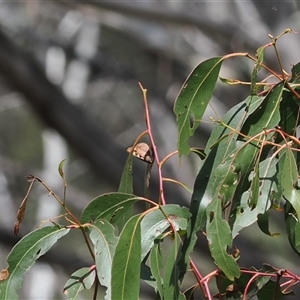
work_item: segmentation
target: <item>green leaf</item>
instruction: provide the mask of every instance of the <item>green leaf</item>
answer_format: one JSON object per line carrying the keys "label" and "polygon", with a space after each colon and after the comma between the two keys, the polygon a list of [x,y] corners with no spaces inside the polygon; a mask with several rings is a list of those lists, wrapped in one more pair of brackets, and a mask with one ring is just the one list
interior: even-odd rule
{"label": "green leaf", "polygon": [[288,235],[288,239],[291,246],[294,251],[299,255],[300,255],[300,223],[295,211],[289,202],[287,202],[284,206],[285,212],[285,216],[286,230]]}
{"label": "green leaf", "polygon": [[112,223],[114,222],[125,213],[126,213],[127,209],[131,209],[133,205],[136,201],[143,200],[138,197],[131,194],[121,193],[116,192],[114,193],[109,193],[101,195],[97,197],[89,203],[83,211],[80,220],[82,224],[94,221],[98,219],[106,219]]}
{"label": "green leaf", "polygon": [[[216,179],[214,175],[214,171],[219,164],[236,148],[236,141],[239,133],[232,132],[232,128],[240,129],[243,124],[242,121],[245,117],[248,107],[246,103],[247,99],[243,102],[238,104],[228,111],[221,122],[216,125],[206,146],[205,152],[207,156],[204,161],[198,174],[194,186],[194,191],[192,197],[190,208],[192,216],[188,224],[187,237],[184,241],[182,249],[182,256],[178,264],[181,272],[181,278],[184,275],[189,265],[189,256],[193,249],[197,239],[196,233],[204,227],[206,223],[206,208],[212,198],[214,191],[214,187],[216,183]],[[229,136],[227,138],[220,140],[223,136]],[[227,128],[222,124],[228,124]]]}
{"label": "green leaf", "polygon": [[60,175],[64,182],[65,187],[67,185],[66,182],[65,175],[63,169],[64,165],[66,161],[66,159],[63,159],[59,164],[58,170]]}
{"label": "green leaf", "polygon": [[141,223],[142,247],[142,259],[144,258],[154,244],[154,240],[166,230],[170,225],[169,221],[166,219],[165,214],[174,225],[177,231],[181,229],[182,230],[187,230],[187,221],[190,216],[190,214],[187,208],[183,207],[174,204],[170,204],[162,207],[163,212],[164,210],[165,216],[159,209],[153,210],[144,217]]}
{"label": "green leaf", "polygon": [[267,235],[271,236],[272,237],[280,235],[280,233],[271,233],[269,229],[269,211],[266,211],[266,212],[262,214],[258,214],[257,217],[257,224],[261,231]]}
{"label": "green leaf", "polygon": [[188,143],[188,138],[192,136],[197,128],[211,98],[219,73],[224,57],[215,57],[200,63],[191,73],[183,85],[175,103],[174,110],[176,116],[178,127],[178,145],[179,155],[189,154],[190,150]]}
{"label": "green leaf", "polygon": [[[248,288],[247,292],[247,296],[249,299],[254,296],[258,294],[259,292],[260,291],[265,289],[267,285],[271,278],[271,276],[270,276],[264,275],[266,276],[257,276],[255,280],[253,280],[253,282]],[[263,268],[258,271],[258,272],[274,274],[275,273],[273,269],[268,267],[266,264]],[[273,290],[273,294],[274,292],[276,290]],[[267,298],[264,299],[268,299],[268,296]]]}
{"label": "green leaf", "polygon": [[[277,192],[278,188],[278,171],[277,167],[278,159],[273,156],[259,163],[259,188],[257,202],[255,208],[249,206],[249,201],[251,192],[251,188],[242,194],[240,203],[235,212],[235,219],[233,224],[232,233],[233,238],[238,234],[240,230],[254,223],[257,219],[259,214],[263,214],[270,209],[274,196]],[[250,180],[251,180],[253,175],[250,175]]]}
{"label": "green leaf", "polygon": [[140,226],[141,216],[137,215],[131,218],[125,225],[119,237],[118,243],[116,247],[115,254],[113,259],[111,281],[111,299],[130,300],[139,300],[141,256],[141,230]]}
{"label": "green leaf", "polygon": [[[228,203],[231,202],[239,182],[240,178],[240,169],[237,165],[237,153],[232,153],[228,158],[228,159],[223,162],[215,169],[214,176],[215,180],[214,191],[211,198],[217,197],[221,201],[222,209],[228,206]],[[250,157],[249,161],[250,163],[252,159]]]}
{"label": "green leaf", "polygon": [[95,271],[90,268],[85,267],[78,270],[71,275],[69,280],[67,282],[64,287],[64,293],[68,298],[70,300],[74,300],[78,297],[80,292],[85,289],[90,289],[92,286],[95,280],[95,275],[96,275]]}
{"label": "green leaf", "polygon": [[9,277],[5,280],[0,282],[0,299],[18,299],[16,292],[22,285],[22,276],[29,271],[29,269],[33,266],[37,259],[49,251],[52,246],[57,242],[57,240],[66,235],[69,231],[69,229],[62,228],[58,228],[55,226],[46,226],[48,227],[39,228],[30,233],[22,238],[12,249],[7,259]]}
{"label": "green leaf", "polygon": [[260,178],[259,173],[259,166],[258,159],[255,164],[254,169],[251,175],[251,179],[250,192],[248,204],[252,211],[257,205],[257,203],[259,199]]}
{"label": "green leaf", "polygon": [[162,299],[174,300],[181,299],[185,299],[184,295],[180,292],[179,287],[179,281],[180,273],[177,264],[177,262],[181,254],[181,240],[179,235],[176,231],[174,234],[174,239],[172,242],[172,246],[166,260],[163,278],[163,295]]}
{"label": "green leaf", "polygon": [[[127,159],[125,165],[122,175],[118,190],[118,192],[122,193],[133,194],[133,165],[132,160],[133,156],[130,154]],[[133,214],[133,206],[132,206],[124,211],[123,211],[121,216],[116,220],[115,224],[118,228],[122,229],[123,228],[125,224]]]}
{"label": "green leaf", "polygon": [[[284,91],[282,96],[282,100],[280,106],[280,111],[281,119],[278,125],[282,128],[283,131],[289,134],[295,134],[295,129],[299,124],[299,101],[295,99],[292,93],[288,91]],[[281,135],[277,135],[276,143],[278,143],[282,141],[283,140]]]}
{"label": "green leaf", "polygon": [[261,65],[263,61],[264,56],[265,46],[261,46],[263,47],[258,48],[256,52],[257,61],[256,62],[253,69],[251,77],[251,85],[250,87],[251,95],[256,95],[260,87],[258,84],[258,86],[256,85],[257,81],[257,74],[261,67]]}
{"label": "green leaf", "polygon": [[234,280],[234,278],[238,278],[240,276],[240,272],[239,267],[233,257],[227,253],[227,249],[232,246],[232,240],[230,227],[226,221],[222,219],[221,215],[222,215],[221,203],[218,199],[214,199],[207,207],[207,221],[206,232],[210,250],[212,256],[216,264],[225,274],[230,280]]}
{"label": "green leaf", "polygon": [[289,300],[290,298],[289,296],[295,295],[296,294],[292,291],[287,292],[283,293],[279,285],[275,282],[270,280],[264,285],[262,289],[260,289],[257,293],[257,299],[260,300],[273,299],[280,300],[284,298],[284,297],[288,297]]}
{"label": "green leaf", "polygon": [[[207,214],[206,209],[208,204],[214,199],[221,197],[223,201],[223,208],[231,201],[240,201],[243,192],[249,188],[248,176],[252,170],[259,153],[260,147],[259,142],[252,141],[248,143],[246,138],[238,135],[240,131],[250,137],[260,133],[264,135],[263,129],[274,128],[280,120],[280,116],[279,109],[284,83],[281,82],[273,88],[264,99],[260,98],[248,97],[244,102],[237,105],[230,110],[214,129],[206,146],[205,152],[207,156],[197,176],[194,188],[190,210],[192,214],[191,220],[188,229],[187,238],[184,242],[183,249],[183,256],[180,262],[180,270],[184,273],[188,265],[189,259],[189,255],[193,249],[196,241],[196,232],[204,227]],[[227,208],[236,207],[236,202]],[[266,138],[270,139],[273,135],[270,135]],[[233,181],[238,184],[232,185]]]}
{"label": "green leaf", "polygon": [[300,63],[297,63],[297,64],[293,66],[291,70],[292,76],[290,82],[296,84],[300,83]]}
{"label": "green leaf", "polygon": [[252,95],[254,96],[248,96],[245,101],[248,106],[247,109],[247,115],[250,115],[260,107],[265,98],[266,97],[258,96]]}
{"label": "green leaf", "polygon": [[248,136],[252,137],[261,132],[265,129],[270,129],[275,127],[279,123],[280,119],[280,103],[282,99],[282,95],[285,83],[284,81],[280,82],[272,88],[264,99],[260,106],[251,114],[250,114],[242,128],[241,132]]}
{"label": "green leaf", "polygon": [[160,241],[156,239],[153,248],[151,249],[150,256],[150,264],[152,275],[155,278],[156,282],[157,291],[159,294],[161,299],[163,299],[163,281],[160,274],[162,267],[162,255],[160,245]]}
{"label": "green leaf", "polygon": [[[222,299],[228,299],[232,300],[237,299],[243,299],[243,296],[244,290],[247,284],[251,278],[252,277],[250,274],[246,273],[241,273],[241,277],[234,279],[236,280],[230,280],[223,274],[225,273],[220,273],[220,274],[216,276],[216,283],[218,287],[219,291],[218,297],[219,296],[223,296],[219,298]],[[258,271],[257,270],[253,270],[253,268],[248,269],[254,271]]]}
{"label": "green leaf", "polygon": [[[241,121],[246,115],[247,106],[245,102],[242,102],[230,109],[223,119],[214,129],[206,146],[205,152],[208,154],[197,176],[194,188],[194,192],[192,197],[191,210],[193,216],[197,216],[199,223],[196,230],[202,229],[206,221],[206,205],[210,202],[215,191],[215,186],[218,181],[217,177],[213,175],[216,169],[237,147],[236,141],[238,137],[238,132],[242,125]],[[237,131],[233,133],[232,128],[235,128]],[[198,201],[201,201],[200,208]],[[224,136],[227,138],[220,140]],[[224,126],[225,123],[228,126]],[[201,209],[205,209],[202,212]]]}
{"label": "green leaf", "polygon": [[[216,277],[217,283],[219,290],[218,296],[223,296],[219,299],[228,299],[232,300],[237,299],[244,299],[243,296],[247,286],[247,291],[245,299],[253,299],[256,295],[259,300],[274,299],[282,299],[283,296],[289,295],[293,295],[293,292],[285,293],[287,294],[282,293],[280,286],[275,282],[271,280],[271,277],[266,274],[263,276],[252,275],[248,273],[242,273],[241,276],[233,281],[226,279],[222,273]],[[264,265],[262,269],[258,270],[252,267],[247,270],[251,271],[257,274],[262,273],[266,273],[275,274],[279,271],[268,265]],[[251,284],[249,286],[248,284],[251,279],[253,279]],[[227,287],[233,287],[232,290]],[[256,276],[255,280],[253,276]]]}
{"label": "green leaf", "polygon": [[289,201],[295,210],[297,215],[298,219],[300,215],[300,191],[298,185],[298,173],[297,166],[294,155],[290,148],[288,147],[287,146],[285,153],[285,158],[282,171],[281,183],[283,192],[283,195],[286,200]]}
{"label": "green leaf", "polygon": [[118,190],[118,192],[122,193],[133,194],[133,172],[132,155],[129,155],[126,161],[124,169],[122,175]]}
{"label": "green leaf", "polygon": [[110,291],[111,281],[111,271],[113,258],[115,251],[116,245],[119,239],[114,235],[115,229],[108,221],[104,220],[98,220],[92,224],[88,227],[90,232],[90,238],[94,246],[95,259],[96,263],[98,278],[102,286],[107,287],[106,295],[105,299],[111,299]]}

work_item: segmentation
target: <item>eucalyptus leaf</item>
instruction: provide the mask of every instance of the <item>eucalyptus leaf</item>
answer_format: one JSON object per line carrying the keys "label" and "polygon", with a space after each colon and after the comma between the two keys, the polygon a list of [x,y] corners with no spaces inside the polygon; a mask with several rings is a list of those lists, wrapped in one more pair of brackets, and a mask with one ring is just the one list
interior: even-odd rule
{"label": "eucalyptus leaf", "polygon": [[229,226],[227,222],[222,219],[222,215],[221,204],[218,199],[214,199],[207,207],[207,223],[206,230],[207,238],[211,254],[216,264],[225,274],[230,280],[234,280],[234,278],[238,278],[240,275],[240,271],[239,267],[237,263],[233,257],[227,253],[227,249],[232,246],[232,242],[231,231]]}
{"label": "eucalyptus leaf", "polygon": [[[254,223],[257,219],[259,214],[263,214],[268,211],[271,207],[273,198],[276,193],[278,189],[278,170],[277,168],[278,158],[273,156],[263,161],[259,165],[259,187],[258,192],[259,196],[257,199],[256,207],[252,208],[249,204],[249,200],[251,196],[251,187],[243,193],[239,206],[236,208],[232,231],[233,238],[238,234],[240,230]],[[249,177],[250,182],[253,177],[253,173]]]}
{"label": "eucalyptus leaf", "polygon": [[177,262],[181,254],[181,240],[179,235],[176,231],[174,234],[174,238],[172,242],[172,246],[168,254],[165,264],[163,279],[163,295],[162,299],[168,299],[173,300],[177,299],[181,300],[185,299],[184,295],[180,291],[180,285],[179,280],[180,276],[180,272],[177,265]]}
{"label": "eucalyptus leaf", "polygon": [[202,117],[211,98],[220,70],[224,57],[213,57],[199,64],[192,72],[184,83],[175,102],[174,111],[176,115],[178,130],[178,145],[179,155],[190,154],[190,148],[188,144],[188,138],[193,135]]}
{"label": "eucalyptus leaf", "polygon": [[170,227],[170,223],[171,221],[177,231],[187,229],[187,221],[190,217],[190,214],[187,208],[172,204],[161,207],[164,213],[164,215],[160,209],[153,210],[144,217],[141,223],[142,245],[142,259],[144,258],[154,244],[154,240],[160,235],[168,228]]}
{"label": "eucalyptus leaf", "polygon": [[115,230],[114,226],[105,220],[98,220],[89,226],[88,226],[90,233],[90,238],[94,246],[95,259],[98,278],[102,286],[107,287],[106,295],[105,299],[111,299],[111,293],[110,289],[111,285],[111,275],[112,263],[118,238],[114,234]]}
{"label": "eucalyptus leaf", "polygon": [[129,209],[131,209],[135,202],[141,200],[141,198],[131,194],[122,193],[118,192],[112,192],[114,193],[109,193],[101,195],[92,200],[85,208],[82,213],[80,220],[82,224],[94,221],[98,219],[105,219],[113,223],[125,213]]}
{"label": "eucalyptus leaf", "polygon": [[116,246],[115,253],[113,258],[111,280],[111,298],[114,299],[126,300],[130,299],[135,300],[139,300],[141,257],[141,231],[140,226],[141,216],[137,215],[131,218],[126,224],[119,236],[119,240]]}
{"label": "eucalyptus leaf", "polygon": [[8,271],[8,277],[4,280],[0,282],[0,299],[18,299],[18,296],[16,292],[22,285],[23,280],[22,276],[29,271],[29,269],[33,266],[37,259],[49,251],[52,246],[57,242],[57,240],[69,233],[69,229],[63,228],[59,228],[55,226],[48,226],[46,227],[38,228],[22,238],[12,249],[8,256],[7,260],[8,266],[7,273]]}
{"label": "eucalyptus leaf", "polygon": [[150,254],[150,265],[152,274],[156,281],[156,285],[158,294],[159,294],[161,299],[163,299],[164,292],[163,291],[163,280],[161,276],[161,270],[163,266],[163,261],[160,245],[160,241],[156,240],[153,247],[152,248]]}

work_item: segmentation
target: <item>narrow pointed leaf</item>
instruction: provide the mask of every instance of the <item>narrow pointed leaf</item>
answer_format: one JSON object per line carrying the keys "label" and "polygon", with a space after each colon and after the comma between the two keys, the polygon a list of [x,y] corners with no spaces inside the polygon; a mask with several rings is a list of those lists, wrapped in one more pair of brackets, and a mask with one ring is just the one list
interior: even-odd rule
{"label": "narrow pointed leaf", "polygon": [[141,252],[141,233],[140,224],[141,216],[138,215],[131,218],[125,225],[119,237],[119,240],[116,248],[112,266],[111,295],[112,299],[127,300],[139,300],[140,280]]}
{"label": "narrow pointed leaf", "polygon": [[179,155],[189,154],[190,150],[188,143],[188,139],[193,135],[203,115],[210,100],[218,78],[220,69],[224,58],[222,57],[215,57],[200,63],[191,73],[183,85],[175,103],[174,110],[177,119],[178,129],[178,145]]}
{"label": "narrow pointed leaf", "polygon": [[[206,221],[206,211],[207,205],[211,202],[214,191],[214,186],[216,181],[215,176],[213,176],[215,168],[236,148],[236,141],[239,133],[234,133],[231,128],[236,128],[238,132],[243,124],[241,121],[245,118],[247,107],[246,101],[238,104],[228,111],[223,119],[223,123],[228,124],[228,127],[224,127],[224,125],[220,123],[216,125],[206,146],[205,152],[207,156],[204,160],[195,182],[194,186],[194,190],[191,201],[190,210],[192,216],[188,224],[187,237],[184,241],[182,249],[182,256],[178,264],[182,277],[187,270],[190,261],[189,254],[193,251],[197,238],[196,232],[204,228]],[[229,137],[218,142],[217,141],[225,135]]]}
{"label": "narrow pointed leaf", "polygon": [[179,281],[180,273],[177,264],[177,262],[181,254],[181,240],[179,235],[176,231],[174,234],[174,240],[171,242],[173,243],[169,253],[168,254],[165,264],[164,274],[163,279],[163,299],[168,299],[172,300],[181,299],[185,299],[184,295],[180,291]]}
{"label": "narrow pointed leaf", "polygon": [[[130,154],[127,158],[123,171],[120,183],[118,188],[118,192],[122,193],[133,194],[133,162],[132,164],[133,155]],[[114,224],[118,227],[116,228],[122,229],[127,221],[128,221],[133,214],[133,206],[130,206],[124,211],[122,213],[114,222]]]}
{"label": "narrow pointed leaf", "polygon": [[152,249],[151,248],[150,257],[150,266],[152,274],[156,281],[156,287],[157,291],[159,294],[161,299],[163,299],[163,281],[161,277],[162,261],[162,255],[160,245],[160,241],[156,240]]}
{"label": "narrow pointed leaf", "polygon": [[259,196],[259,186],[260,182],[259,169],[259,165],[258,160],[255,164],[254,170],[253,170],[251,178],[250,193],[248,204],[252,211],[257,205],[257,204]]}
{"label": "narrow pointed leaf", "polygon": [[283,193],[284,198],[291,203],[291,204],[295,210],[298,217],[299,219],[300,213],[300,191],[298,185],[298,175],[297,166],[293,152],[287,147],[286,150],[285,160],[283,166],[281,181],[281,182]]}
{"label": "narrow pointed leaf", "polygon": [[133,194],[133,172],[132,155],[129,155],[126,161],[123,171],[120,183],[119,185],[118,192],[130,194]]}
{"label": "narrow pointed leaf", "polygon": [[69,229],[62,228],[58,228],[54,226],[46,226],[48,227],[39,228],[30,233],[21,239],[13,248],[7,258],[9,276],[5,280],[0,282],[0,299],[18,299],[18,296],[16,292],[22,285],[23,280],[22,276],[29,271],[29,269],[33,266],[37,259],[49,251],[52,246],[57,242],[57,240],[66,235],[69,231]]}
{"label": "narrow pointed leaf", "polygon": [[90,232],[90,238],[94,246],[95,259],[96,263],[96,267],[99,281],[100,281],[101,285],[107,287],[106,295],[105,299],[111,299],[110,291],[111,281],[111,273],[113,257],[115,252],[116,245],[119,239],[114,235],[115,229],[108,221],[104,220],[98,220],[94,223],[88,227]]}
{"label": "narrow pointed leaf", "polygon": [[234,278],[238,278],[240,276],[240,272],[239,267],[233,257],[227,253],[227,249],[232,246],[232,242],[231,231],[229,226],[227,222],[222,219],[221,214],[222,216],[221,204],[219,200],[215,199],[208,205],[207,210],[207,221],[206,232],[210,250],[212,256],[216,264],[225,274],[230,280],[234,280]]}
{"label": "narrow pointed leaf", "polygon": [[257,75],[259,70],[260,70],[262,62],[263,62],[265,47],[263,46],[259,48],[258,48],[256,52],[257,61],[256,62],[253,69],[251,77],[251,85],[250,87],[251,95],[256,95],[260,87],[256,85],[257,81]]}
{"label": "narrow pointed leaf", "polygon": [[268,129],[273,128],[279,123],[280,119],[280,103],[282,99],[282,95],[285,83],[284,81],[274,86],[269,92],[261,104],[247,119],[241,131],[245,134],[251,137],[259,133],[264,129]]}

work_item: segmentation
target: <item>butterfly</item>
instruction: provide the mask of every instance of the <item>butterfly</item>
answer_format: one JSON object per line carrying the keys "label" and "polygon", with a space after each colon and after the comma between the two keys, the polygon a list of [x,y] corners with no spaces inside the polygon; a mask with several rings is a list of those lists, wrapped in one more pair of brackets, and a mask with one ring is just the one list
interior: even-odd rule
{"label": "butterfly", "polygon": [[153,157],[152,152],[148,144],[144,143],[139,143],[133,148],[134,147],[130,147],[126,150],[130,153],[132,152],[132,155],[143,161],[148,162],[146,163],[152,164],[153,162]]}

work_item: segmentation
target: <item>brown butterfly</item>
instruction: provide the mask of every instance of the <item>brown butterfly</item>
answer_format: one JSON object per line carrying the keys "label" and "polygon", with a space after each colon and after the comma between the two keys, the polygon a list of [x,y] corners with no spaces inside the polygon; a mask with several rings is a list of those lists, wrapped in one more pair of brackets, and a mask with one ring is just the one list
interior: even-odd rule
{"label": "brown butterfly", "polygon": [[138,158],[139,159],[151,164],[153,163],[153,157],[152,152],[148,144],[144,143],[139,143],[133,148],[134,147],[130,147],[126,150],[130,153],[132,152],[132,155]]}

